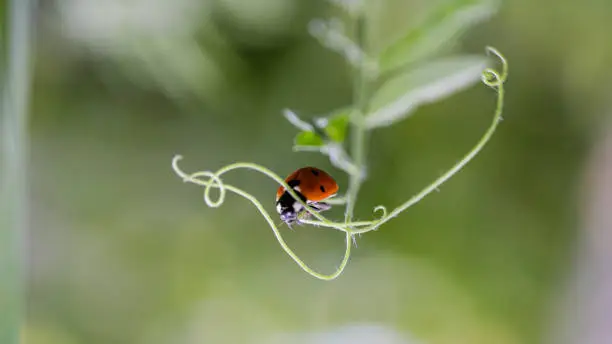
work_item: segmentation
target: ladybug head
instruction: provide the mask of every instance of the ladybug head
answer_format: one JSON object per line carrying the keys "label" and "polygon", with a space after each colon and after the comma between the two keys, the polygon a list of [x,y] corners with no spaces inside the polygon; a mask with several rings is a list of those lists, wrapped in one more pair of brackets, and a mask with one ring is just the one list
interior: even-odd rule
{"label": "ladybug head", "polygon": [[288,224],[291,224],[297,222],[298,216],[304,209],[301,203],[295,200],[287,193],[277,201],[276,207],[282,221]]}
{"label": "ladybug head", "polygon": [[287,224],[290,225],[296,222],[297,222],[297,214],[294,212],[290,210],[280,213],[280,219]]}

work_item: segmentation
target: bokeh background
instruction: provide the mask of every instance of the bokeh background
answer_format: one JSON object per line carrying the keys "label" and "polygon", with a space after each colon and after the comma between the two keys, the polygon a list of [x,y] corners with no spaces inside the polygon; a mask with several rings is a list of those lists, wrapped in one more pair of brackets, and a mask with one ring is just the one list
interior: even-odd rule
{"label": "bokeh background", "polygon": [[[612,60],[612,1],[559,1],[505,0],[491,19],[471,28],[454,47],[454,51],[482,55],[487,44],[504,52],[510,63],[504,121],[483,153],[439,190],[379,230],[360,237],[345,273],[333,282],[320,282],[301,271],[279,247],[265,221],[247,201],[231,194],[220,209],[210,209],[202,202],[201,189],[182,182],[170,169],[171,156],[181,153],[185,170],[215,169],[235,161],[255,161],[285,176],[300,166],[315,165],[331,172],[345,191],[348,178],[319,154],[291,152],[295,130],[281,115],[286,106],[308,118],[351,103],[351,70],[340,55],[325,48],[307,32],[310,20],[342,15],[342,9],[324,0],[57,0],[39,1],[30,111],[30,229],[28,235],[27,309],[23,342],[28,344],[121,343],[411,343],[438,344],[612,343],[611,285],[606,262],[610,262],[612,221],[607,214],[612,210],[610,128]],[[396,206],[436,178],[475,143],[490,121],[494,109],[495,91],[478,84],[436,104],[424,106],[409,119],[373,132],[368,149],[369,178],[361,191],[356,212],[359,219],[369,219],[374,205]],[[380,0],[370,13],[370,41],[373,46],[403,32],[435,6],[450,0]],[[331,273],[339,263],[344,249],[341,232],[304,227],[282,231],[291,246],[317,269]],[[228,176],[226,181],[252,192],[274,212],[275,183],[258,174],[241,171]]]}

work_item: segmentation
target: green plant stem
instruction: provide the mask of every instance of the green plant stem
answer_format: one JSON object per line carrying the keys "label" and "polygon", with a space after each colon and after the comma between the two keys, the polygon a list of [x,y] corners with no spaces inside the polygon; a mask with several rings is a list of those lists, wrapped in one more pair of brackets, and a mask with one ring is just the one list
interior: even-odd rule
{"label": "green plant stem", "polygon": [[21,325],[24,314],[24,292],[25,284],[23,280],[25,275],[23,262],[24,240],[26,233],[28,212],[27,193],[27,160],[28,144],[27,131],[30,78],[30,51],[32,27],[32,12],[33,0],[13,0],[8,3],[7,19],[8,27],[8,40],[2,97],[0,125],[1,154],[0,197],[0,343],[15,344],[20,342]]}
{"label": "green plant stem", "polygon": [[367,73],[367,49],[366,44],[367,40],[366,21],[363,13],[356,18],[355,29],[356,42],[363,52],[363,58],[359,68],[355,69],[355,73],[353,91],[356,107],[351,116],[351,148],[352,160],[357,169],[357,173],[353,173],[349,175],[349,185],[346,200],[345,223],[349,223],[353,218],[354,210],[359,190],[363,181],[365,172],[365,152],[366,136],[365,117],[368,111],[369,95],[369,79]]}

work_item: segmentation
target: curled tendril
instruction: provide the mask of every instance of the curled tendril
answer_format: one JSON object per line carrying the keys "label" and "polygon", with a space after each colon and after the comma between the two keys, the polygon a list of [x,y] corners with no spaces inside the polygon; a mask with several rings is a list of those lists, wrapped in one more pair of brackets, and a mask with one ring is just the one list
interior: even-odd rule
{"label": "curled tendril", "polygon": [[483,71],[481,78],[482,82],[488,86],[494,88],[498,87],[501,83],[500,75],[494,70],[490,68],[488,68]]}
{"label": "curled tendril", "polygon": [[[507,79],[508,73],[508,67],[507,60],[495,49],[491,47],[487,47],[487,52],[495,54],[500,60],[502,64],[502,72],[500,73],[492,68],[488,68],[483,71],[483,82],[488,86],[497,89],[497,104],[492,122],[486,132],[472,149],[459,161],[445,173],[407,201],[400,205],[377,221],[366,227],[357,229],[352,231],[353,234],[359,234],[368,232],[376,229],[420,201],[432,192],[436,190],[445,182],[458,172],[478,154],[489,141],[496,129],[502,117],[504,98],[504,84]],[[494,76],[494,80],[484,78],[489,75]]]}
{"label": "curled tendril", "polygon": [[499,58],[502,64],[502,70],[501,74],[493,68],[486,68],[482,73],[481,79],[484,84],[492,88],[499,88],[506,81],[508,73],[508,66],[507,61],[503,55],[493,47],[487,47],[486,50],[487,54],[494,54],[498,58]]}
{"label": "curled tendril", "polygon": [[387,217],[388,212],[385,206],[381,205],[379,205],[374,208],[373,213],[382,212],[382,216],[381,216],[377,219],[381,219]]}
{"label": "curled tendril", "polygon": [[[198,177],[202,176],[211,178],[206,184],[204,191],[204,200],[206,204],[210,207],[216,208],[221,206],[225,199],[226,189],[223,183],[219,177],[213,173],[208,171],[200,171],[202,172],[197,172],[189,176],[191,178],[183,181],[188,181],[199,180]],[[210,192],[212,188],[219,188],[219,193],[218,197],[216,201],[212,201],[210,196]]]}

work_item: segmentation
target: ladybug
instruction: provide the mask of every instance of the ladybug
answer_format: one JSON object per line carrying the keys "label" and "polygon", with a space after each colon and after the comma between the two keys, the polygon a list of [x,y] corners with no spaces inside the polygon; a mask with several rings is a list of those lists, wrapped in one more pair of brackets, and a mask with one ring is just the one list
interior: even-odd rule
{"label": "ladybug", "polygon": [[[313,167],[304,167],[295,171],[286,178],[286,182],[305,203],[318,212],[330,209],[332,206],[322,201],[335,195],[339,188],[334,179],[327,173],[320,169]],[[289,226],[297,221],[300,214],[306,210],[300,202],[294,199],[292,195],[281,185],[276,192],[276,209],[280,216],[281,220],[285,222]]]}

